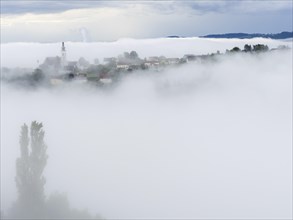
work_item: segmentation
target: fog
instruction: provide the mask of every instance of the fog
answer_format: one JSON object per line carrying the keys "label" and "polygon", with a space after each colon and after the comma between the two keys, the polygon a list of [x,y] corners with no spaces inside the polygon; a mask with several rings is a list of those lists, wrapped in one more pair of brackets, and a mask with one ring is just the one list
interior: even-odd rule
{"label": "fog", "polygon": [[[242,48],[246,44],[257,44],[261,43],[267,45],[271,48],[275,48],[280,45],[284,45],[292,47],[292,38],[289,42],[285,40],[281,41],[257,38],[251,39],[219,39],[197,38],[180,38],[176,39],[170,38],[146,39],[126,39],[110,42],[93,42],[89,43],[77,42],[65,42],[67,53],[67,59],[70,61],[78,60],[81,56],[93,63],[94,59],[98,58],[102,62],[104,57],[114,57],[126,51],[135,50],[141,58],[152,56],[183,57],[186,54],[193,54],[197,55],[220,52],[222,53],[226,51],[226,49],[231,49],[236,46]],[[44,61],[46,57],[53,57],[61,55],[61,42],[57,43],[20,43],[7,43],[1,44],[1,66],[12,68],[18,67],[35,68]]]}
{"label": "fog", "polygon": [[[54,89],[40,88],[36,90],[25,90],[2,82],[1,87],[1,209],[5,212],[17,198],[15,183],[15,161],[19,154],[19,134],[21,125],[36,120],[43,123],[49,158],[44,174],[47,180],[45,190],[47,195],[55,191],[66,192],[72,206],[82,209],[87,208],[92,215],[97,213],[106,219],[191,218],[233,218],[259,218],[270,219],[292,218],[292,50],[276,51],[256,55],[242,54],[221,57],[219,62],[207,64],[191,63],[157,73],[147,72],[128,75],[116,88],[109,90],[101,90],[85,85],[70,84]],[[146,46],[146,40],[141,46],[137,40],[125,40],[120,42],[104,43],[111,45],[103,47],[103,43],[96,43],[97,53],[81,50],[79,55],[77,48],[89,48],[89,44],[68,43],[68,52],[75,46],[75,53],[67,55],[73,59],[83,56],[89,59],[97,57],[114,55],[129,49],[137,50],[140,57],[155,55],[163,55],[171,57],[192,53],[210,53],[253,42],[268,43],[269,47],[280,45],[278,41],[254,39],[250,40],[207,40],[203,43],[179,39],[160,39],[152,46]],[[24,66],[26,61],[30,68],[36,58],[35,55],[25,57],[24,62],[18,58],[22,55],[8,52],[10,48],[15,52],[25,44],[4,44],[3,49],[8,55],[1,57],[3,66]],[[53,53],[55,49],[45,44],[26,44],[27,50],[42,51],[43,56]],[[168,43],[172,41],[179,47],[174,48]],[[104,49],[99,52],[98,44]],[[106,47],[113,49],[105,52]],[[196,43],[198,48],[192,48]],[[293,42],[286,42],[287,46]]]}

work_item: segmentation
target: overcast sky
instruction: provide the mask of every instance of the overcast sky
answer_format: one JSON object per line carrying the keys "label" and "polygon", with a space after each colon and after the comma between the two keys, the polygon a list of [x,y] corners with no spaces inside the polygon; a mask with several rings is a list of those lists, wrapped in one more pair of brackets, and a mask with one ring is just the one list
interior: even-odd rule
{"label": "overcast sky", "polygon": [[264,1],[247,1],[241,0],[233,1],[229,0],[223,1],[72,1],[68,0],[58,1],[23,1],[1,0],[1,42],[48,42],[71,41],[114,41],[121,38],[150,38],[163,37],[171,35],[188,36],[198,36],[216,33],[241,32],[256,33],[275,33],[283,31],[292,31],[292,0]]}

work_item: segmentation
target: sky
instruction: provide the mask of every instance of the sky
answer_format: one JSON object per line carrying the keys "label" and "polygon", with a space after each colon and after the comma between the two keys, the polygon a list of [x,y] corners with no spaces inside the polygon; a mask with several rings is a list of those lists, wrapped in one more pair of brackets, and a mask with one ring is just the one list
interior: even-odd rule
{"label": "sky", "polygon": [[250,1],[234,1],[230,0],[222,1],[74,1],[66,0],[60,1],[23,1],[1,0],[1,43],[14,42],[49,42],[72,41],[115,41],[122,38],[158,38],[173,35],[192,37],[216,33],[246,32],[249,33],[277,33],[283,31],[292,31],[292,1],[288,0]]}

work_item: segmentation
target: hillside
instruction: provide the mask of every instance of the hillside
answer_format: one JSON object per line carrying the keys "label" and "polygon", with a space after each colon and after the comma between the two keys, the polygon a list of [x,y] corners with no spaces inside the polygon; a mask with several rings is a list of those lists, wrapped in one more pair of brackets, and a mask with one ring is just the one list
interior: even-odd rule
{"label": "hillside", "polygon": [[248,39],[259,37],[265,38],[278,39],[283,39],[292,38],[293,36],[293,32],[280,32],[282,33],[270,34],[265,34],[255,33],[251,34],[245,33],[235,33],[217,34],[213,34],[202,36],[200,37],[207,38],[226,38],[230,39],[231,38]]}

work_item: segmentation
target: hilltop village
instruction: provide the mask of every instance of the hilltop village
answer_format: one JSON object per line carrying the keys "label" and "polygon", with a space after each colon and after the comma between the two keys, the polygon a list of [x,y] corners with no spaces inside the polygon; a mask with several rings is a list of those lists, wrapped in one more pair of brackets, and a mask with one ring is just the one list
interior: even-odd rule
{"label": "hilltop village", "polygon": [[104,58],[103,63],[101,63],[96,59],[92,64],[82,57],[76,61],[68,61],[67,58],[65,43],[62,41],[61,50],[61,56],[51,57],[47,57],[39,67],[30,73],[25,74],[22,76],[11,78],[3,77],[3,75],[9,75],[10,70],[1,68],[1,80],[5,80],[11,82],[23,85],[37,86],[42,85],[57,86],[67,82],[72,82],[91,83],[100,86],[110,85],[120,80],[124,76],[135,72],[139,72],[150,70],[154,72],[160,72],[169,67],[174,67],[194,62],[197,63],[201,63],[216,62],[220,56],[227,55],[232,55],[238,53],[254,53],[254,54],[276,50],[284,50],[289,48],[285,46],[281,46],[270,50],[267,45],[260,44],[254,45],[250,45],[246,44],[242,50],[236,46],[230,50],[226,50],[226,53],[220,53],[220,52],[204,55],[187,54],[180,58],[168,58],[164,56],[154,56],[146,58],[140,58],[136,51],[125,52],[117,57],[112,57]]}

